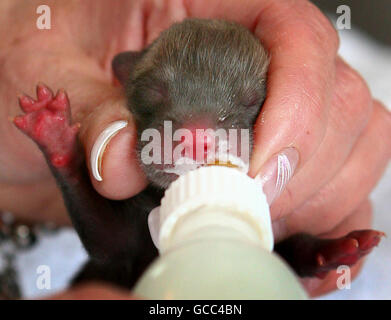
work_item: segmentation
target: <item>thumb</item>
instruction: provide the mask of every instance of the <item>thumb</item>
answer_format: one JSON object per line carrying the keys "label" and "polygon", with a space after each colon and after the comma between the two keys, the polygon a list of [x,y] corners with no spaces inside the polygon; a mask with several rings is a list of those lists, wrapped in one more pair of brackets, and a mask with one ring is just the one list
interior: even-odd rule
{"label": "thumb", "polygon": [[[87,164],[90,174],[91,181],[94,187],[102,196],[116,200],[128,198],[140,192],[146,186],[146,180],[137,160],[135,150],[136,141],[137,137],[136,130],[132,117],[126,106],[124,94],[120,88],[111,87],[112,94],[91,111],[82,121],[80,133],[80,139],[84,147]],[[102,139],[98,139],[107,128],[120,121],[123,125],[106,139],[106,143],[102,144]],[[94,164],[102,180],[98,180]],[[100,145],[99,154],[94,153]],[[99,166],[97,161],[99,157]]]}

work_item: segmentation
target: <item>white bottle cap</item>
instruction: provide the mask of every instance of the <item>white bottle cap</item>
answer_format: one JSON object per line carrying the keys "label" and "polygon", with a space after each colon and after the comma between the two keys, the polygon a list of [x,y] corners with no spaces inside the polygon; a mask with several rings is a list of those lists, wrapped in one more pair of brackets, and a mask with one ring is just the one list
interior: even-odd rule
{"label": "white bottle cap", "polygon": [[249,223],[256,233],[259,238],[259,243],[267,250],[272,251],[274,242],[271,224],[270,212],[266,197],[259,182],[258,182],[236,169],[223,166],[208,166],[191,171],[181,176],[169,186],[161,202],[160,213],[160,222],[159,247],[160,251],[166,251],[171,234],[182,217],[203,207],[216,207],[229,210],[241,215],[241,218]]}

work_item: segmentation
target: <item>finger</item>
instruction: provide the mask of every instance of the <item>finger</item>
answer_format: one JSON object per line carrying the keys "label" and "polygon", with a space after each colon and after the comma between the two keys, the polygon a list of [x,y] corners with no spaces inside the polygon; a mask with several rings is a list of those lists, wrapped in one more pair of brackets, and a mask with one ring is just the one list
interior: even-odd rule
{"label": "finger", "polygon": [[357,142],[352,152],[341,170],[334,179],[321,189],[319,193],[304,204],[304,205],[282,219],[280,223],[279,237],[286,237],[287,235],[299,232],[310,232],[313,234],[320,234],[333,229],[345,219],[350,213],[352,208],[356,208],[369,194],[380,178],[390,159],[391,155],[391,142],[389,138],[391,135],[391,115],[379,102],[375,102],[372,116],[367,128]]}
{"label": "finger", "polygon": [[166,29],[172,24],[180,21],[187,17],[187,13],[185,5],[183,0],[179,0],[159,1],[154,0],[147,2],[147,6],[148,18],[145,25],[147,34],[146,37],[146,43],[149,44],[158,37],[161,32]]}
{"label": "finger", "polygon": [[[259,175],[268,174],[269,168],[266,162],[275,161],[271,155],[279,153],[287,147],[293,147],[297,150],[299,161],[292,158],[286,157],[285,163],[289,168],[289,175],[283,179],[285,185],[294,172],[304,167],[317,150],[325,135],[328,121],[331,92],[334,82],[335,57],[337,46],[337,40],[334,32],[327,22],[318,23],[324,21],[324,17],[310,6],[305,5],[304,8],[299,7],[289,8],[277,15],[272,6],[261,15],[255,31],[268,47],[272,57],[268,75],[267,98],[255,127],[255,146],[252,159],[250,175]],[[276,187],[272,181],[272,186],[268,185],[264,187],[270,201],[283,189],[283,185]]]}
{"label": "finger", "polygon": [[369,90],[366,84],[359,74],[340,59],[337,59],[336,67],[337,65],[335,88],[332,99],[325,136],[318,149],[314,155],[300,171],[292,179],[287,187],[286,192],[282,192],[281,196],[274,202],[271,208],[271,214],[274,219],[278,219],[289,213],[303,204],[308,199],[312,197],[325,185],[330,181],[342,167],[346,161],[356,141],[366,126],[371,116],[373,103]]}
{"label": "finger", "polygon": [[359,205],[356,209],[351,212],[338,224],[332,229],[318,236],[322,238],[336,238],[341,237],[347,234],[352,231],[359,230],[370,229],[372,225],[373,215],[372,204],[368,198],[361,203]]}
{"label": "finger", "polygon": [[[129,111],[125,107],[126,103],[125,98],[120,96],[116,98],[110,98],[102,103],[83,121],[80,134],[81,140],[85,148],[86,157],[92,183],[95,189],[103,196],[113,199],[123,199],[128,198],[136,194],[144,188],[146,184],[146,179],[137,161],[135,148],[137,136],[134,123]],[[100,151],[99,156],[101,160],[100,165],[98,170],[102,180],[98,181],[96,176],[93,172],[94,161],[90,161],[94,145],[101,143],[98,138],[103,131],[113,123],[120,120],[128,123],[125,127],[117,132]]]}

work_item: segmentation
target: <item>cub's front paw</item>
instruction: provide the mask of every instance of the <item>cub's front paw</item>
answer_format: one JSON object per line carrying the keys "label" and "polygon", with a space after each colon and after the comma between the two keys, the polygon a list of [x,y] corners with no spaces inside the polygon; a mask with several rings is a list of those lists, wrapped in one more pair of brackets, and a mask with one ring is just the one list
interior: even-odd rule
{"label": "cub's front paw", "polygon": [[66,167],[76,156],[77,144],[77,134],[80,126],[78,123],[71,125],[71,118],[69,101],[66,92],[60,89],[54,97],[53,92],[46,86],[42,84],[38,84],[36,89],[37,93],[37,101],[27,95],[23,95],[19,97],[19,104],[25,114],[14,118],[14,124],[34,141],[35,141],[45,154],[49,162],[56,168]]}

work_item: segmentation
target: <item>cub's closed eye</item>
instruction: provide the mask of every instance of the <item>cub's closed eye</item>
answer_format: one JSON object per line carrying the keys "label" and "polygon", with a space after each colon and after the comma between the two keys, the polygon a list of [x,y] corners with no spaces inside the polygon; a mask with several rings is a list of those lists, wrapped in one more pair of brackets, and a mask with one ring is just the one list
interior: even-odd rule
{"label": "cub's closed eye", "polygon": [[140,102],[143,102],[152,105],[160,104],[166,100],[168,96],[167,91],[163,86],[157,85],[143,85],[138,87],[137,88],[135,94],[135,95]]}
{"label": "cub's closed eye", "polygon": [[261,104],[259,101],[255,101],[247,104],[243,104],[244,107],[247,108],[259,107]]}
{"label": "cub's closed eye", "polygon": [[158,86],[155,86],[147,88],[147,92],[153,97],[156,99],[165,99],[167,96],[167,92],[165,88]]}
{"label": "cub's closed eye", "polygon": [[250,100],[244,101],[243,100],[242,105],[247,108],[258,107],[261,105],[262,101],[259,98],[255,98]]}
{"label": "cub's closed eye", "polygon": [[247,108],[258,107],[262,104],[264,98],[262,94],[256,91],[251,90],[251,91],[244,93],[241,99],[241,105],[242,105]]}

